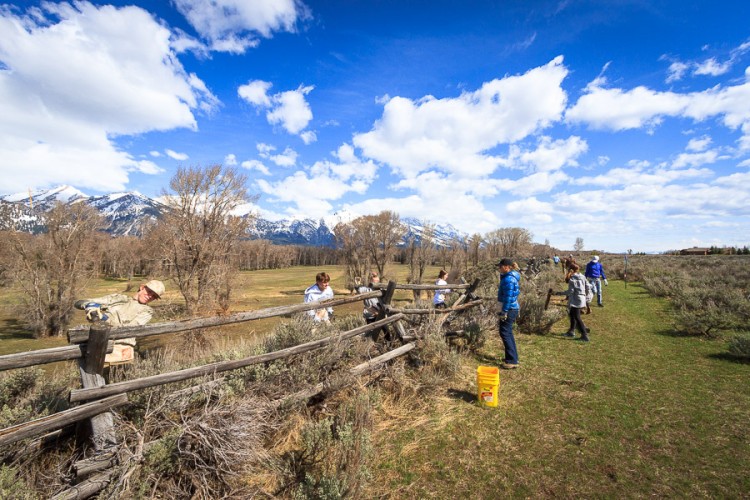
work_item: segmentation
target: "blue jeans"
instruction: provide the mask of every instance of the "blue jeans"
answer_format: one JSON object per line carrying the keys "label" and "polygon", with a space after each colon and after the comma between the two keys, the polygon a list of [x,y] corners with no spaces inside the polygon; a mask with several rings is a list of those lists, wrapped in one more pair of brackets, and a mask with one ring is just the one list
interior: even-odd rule
{"label": "blue jeans", "polygon": [[507,319],[499,324],[499,333],[504,345],[505,355],[504,362],[508,364],[518,364],[518,357],[516,343],[513,334],[513,325],[519,313],[519,309],[510,309],[507,314]]}
{"label": "blue jeans", "polygon": [[599,278],[594,278],[589,280],[589,283],[592,288],[593,292],[596,296],[598,305],[602,305],[602,280]]}

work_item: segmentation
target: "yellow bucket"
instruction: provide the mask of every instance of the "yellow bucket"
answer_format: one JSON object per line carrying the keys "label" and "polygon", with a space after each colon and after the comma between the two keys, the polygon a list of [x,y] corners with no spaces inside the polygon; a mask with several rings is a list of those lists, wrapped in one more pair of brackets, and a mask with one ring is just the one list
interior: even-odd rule
{"label": "yellow bucket", "polygon": [[480,406],[494,407],[498,406],[499,369],[498,367],[478,366],[477,373],[478,399]]}

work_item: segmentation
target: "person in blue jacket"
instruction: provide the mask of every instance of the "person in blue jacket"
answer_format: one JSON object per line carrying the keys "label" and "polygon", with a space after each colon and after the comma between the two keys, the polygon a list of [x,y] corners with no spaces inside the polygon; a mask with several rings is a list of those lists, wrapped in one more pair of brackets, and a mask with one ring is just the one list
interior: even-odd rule
{"label": "person in blue jacket", "polygon": [[589,263],[587,263],[585,271],[585,276],[597,297],[598,306],[603,308],[602,293],[602,281],[605,285],[609,285],[598,256],[594,255]]}
{"label": "person in blue jacket", "polygon": [[518,299],[520,292],[520,274],[513,270],[513,260],[504,257],[498,264],[501,274],[498,292],[498,300],[500,308],[499,314],[499,334],[504,344],[505,356],[500,368],[507,369],[514,369],[518,367],[518,356],[515,339],[513,335],[513,324],[517,319],[520,309]]}

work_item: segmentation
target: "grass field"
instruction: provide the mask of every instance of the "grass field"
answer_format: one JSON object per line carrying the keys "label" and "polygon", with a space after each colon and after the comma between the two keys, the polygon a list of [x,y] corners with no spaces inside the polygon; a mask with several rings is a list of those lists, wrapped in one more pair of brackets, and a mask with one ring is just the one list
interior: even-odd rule
{"label": "grass field", "polygon": [[560,323],[552,336],[518,335],[521,369],[501,372],[499,408],[493,409],[476,406],[476,365],[499,365],[503,347],[495,334],[476,357],[467,358],[463,376],[434,397],[430,412],[384,423],[375,437],[378,452],[370,495],[391,498],[491,498],[539,496],[570,497],[746,497],[750,489],[750,439],[747,434],[750,411],[750,365],[727,358],[725,342],[670,336],[668,303],[648,296],[639,286],[613,280],[605,290],[605,308],[596,308],[584,318],[593,338],[589,345],[562,337],[567,321]]}
{"label": "grass field", "polygon": [[[476,403],[476,365],[499,365],[503,349],[495,331],[489,334],[489,341],[476,353],[463,356],[463,373],[407,411],[381,408],[375,423],[374,450],[369,468],[373,475],[364,498],[634,497],[747,497],[750,490],[750,440],[747,421],[750,414],[750,365],[726,354],[726,341],[671,335],[669,302],[651,297],[642,287],[613,280],[605,290],[605,306],[584,317],[593,341],[587,345],[561,336],[568,326],[562,321],[550,336],[517,334],[521,369],[501,372],[499,408],[481,408]],[[232,312],[299,303],[305,287],[313,283],[318,268],[304,267],[281,270],[240,273]],[[64,339],[35,340],[22,330],[13,314],[14,293],[7,289],[0,292],[0,354],[64,344]],[[247,323],[222,330],[222,335],[252,338],[271,330],[278,318]],[[126,282],[99,279],[86,290],[89,296],[124,291]],[[341,266],[327,266],[337,296],[348,294]],[[181,303],[172,285],[156,310]],[[337,315],[362,313],[360,303],[337,309]],[[407,268],[395,266],[391,277],[404,282]],[[438,272],[436,268],[428,270],[430,278]]]}

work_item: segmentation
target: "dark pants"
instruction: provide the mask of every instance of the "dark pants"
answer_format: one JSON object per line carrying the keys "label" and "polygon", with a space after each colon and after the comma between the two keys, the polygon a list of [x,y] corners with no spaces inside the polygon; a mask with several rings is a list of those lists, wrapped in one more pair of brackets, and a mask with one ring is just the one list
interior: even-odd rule
{"label": "dark pants", "polygon": [[518,356],[515,339],[513,335],[513,325],[519,313],[519,309],[510,309],[505,320],[499,323],[499,333],[504,345],[505,355],[504,362],[508,364],[518,364]]}
{"label": "dark pants", "polygon": [[569,307],[569,315],[570,323],[569,332],[573,333],[575,331],[576,327],[585,339],[587,336],[587,330],[585,325],[583,322],[581,315],[582,308]]}

